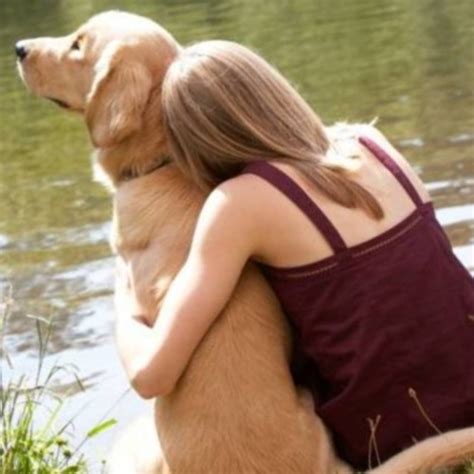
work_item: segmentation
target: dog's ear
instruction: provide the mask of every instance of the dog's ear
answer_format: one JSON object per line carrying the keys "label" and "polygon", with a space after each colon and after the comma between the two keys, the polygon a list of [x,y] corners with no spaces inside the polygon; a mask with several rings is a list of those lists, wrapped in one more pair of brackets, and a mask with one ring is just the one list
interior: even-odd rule
{"label": "dog's ear", "polygon": [[142,123],[142,116],[152,88],[152,79],[151,74],[144,65],[134,59],[128,47],[115,42],[107,47],[96,67],[96,74],[89,94],[86,112],[86,121],[94,147],[107,147],[119,142],[141,127]]}

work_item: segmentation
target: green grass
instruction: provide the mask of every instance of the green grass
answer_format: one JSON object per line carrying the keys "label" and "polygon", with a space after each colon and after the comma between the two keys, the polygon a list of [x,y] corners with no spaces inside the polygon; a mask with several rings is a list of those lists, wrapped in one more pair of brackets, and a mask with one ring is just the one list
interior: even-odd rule
{"label": "green grass", "polygon": [[[0,474],[84,474],[88,472],[87,462],[81,449],[88,440],[96,436],[116,423],[113,419],[102,421],[88,432],[82,441],[75,445],[73,434],[73,419],[60,423],[59,421],[66,399],[66,395],[60,396],[53,391],[54,377],[61,372],[68,372],[75,377],[78,385],[83,388],[73,366],[56,365],[45,371],[44,365],[51,328],[51,321],[38,317],[29,317],[38,334],[38,355],[36,373],[33,377],[15,374],[14,365],[5,347],[5,338],[8,321],[14,303],[10,290],[0,303]],[[5,380],[6,366],[13,375]]]}

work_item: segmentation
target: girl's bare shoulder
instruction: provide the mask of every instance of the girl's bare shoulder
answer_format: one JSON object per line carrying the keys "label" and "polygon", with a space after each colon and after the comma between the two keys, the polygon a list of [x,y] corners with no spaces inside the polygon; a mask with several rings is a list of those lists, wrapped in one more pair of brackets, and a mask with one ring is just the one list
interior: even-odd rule
{"label": "girl's bare shoulder", "polygon": [[[328,128],[328,134],[334,140],[339,140],[343,141],[352,139],[357,141],[359,137],[367,137],[381,147],[399,166],[412,183],[424,202],[431,199],[429,194],[423,183],[414,168],[409,162],[385,136],[373,123],[369,124],[354,124],[338,123],[333,126]],[[361,144],[358,149],[363,153],[369,153]]]}
{"label": "girl's bare shoulder", "polygon": [[431,199],[428,191],[422,181],[413,167],[409,162],[397,149],[384,135],[381,131],[374,126],[367,125],[364,129],[365,135],[373,140],[382,147],[399,166],[414,186],[423,201],[430,201]]}
{"label": "girl's bare shoulder", "polygon": [[[264,199],[273,195],[274,191],[272,186],[259,176],[255,174],[246,172],[227,180],[219,185],[216,189],[225,194],[237,205],[249,205],[256,204],[256,199]],[[260,206],[251,206],[257,208]]]}
{"label": "girl's bare shoulder", "polygon": [[215,191],[225,195],[228,203],[227,209],[234,215],[237,216],[241,224],[245,224],[247,229],[252,228],[255,230],[255,235],[261,235],[272,226],[276,216],[281,216],[282,212],[282,201],[285,202],[285,196],[274,186],[258,175],[250,173],[244,173],[227,180],[219,185]]}

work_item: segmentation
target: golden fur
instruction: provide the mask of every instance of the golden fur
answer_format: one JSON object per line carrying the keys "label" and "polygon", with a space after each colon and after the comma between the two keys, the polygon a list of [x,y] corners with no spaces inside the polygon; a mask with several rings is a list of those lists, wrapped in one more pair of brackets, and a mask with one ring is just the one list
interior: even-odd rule
{"label": "golden fur", "polygon": [[[96,153],[96,167],[114,194],[112,248],[130,269],[131,283],[141,308],[149,315],[157,314],[162,298],[186,256],[196,219],[206,196],[170,165],[154,169],[168,158],[160,114],[160,89],[165,71],[180,47],[166,31],[148,19],[120,12],[108,12],[94,17],[72,34],[67,37],[29,40],[22,42],[29,54],[20,64],[20,72],[28,88],[39,96],[51,98],[62,105],[84,115]],[[291,350],[290,331],[275,296],[256,267],[248,264],[229,303],[204,338],[173,392],[156,400],[154,425],[149,419],[136,423],[119,442],[111,457],[109,470],[114,473],[225,474],[258,473],[289,474],[323,474],[351,472],[350,468],[335,457],[327,431],[314,411],[307,392],[294,388],[288,367]],[[431,468],[457,462],[474,453],[474,428],[430,439],[402,453],[376,469],[374,473],[430,472]]]}

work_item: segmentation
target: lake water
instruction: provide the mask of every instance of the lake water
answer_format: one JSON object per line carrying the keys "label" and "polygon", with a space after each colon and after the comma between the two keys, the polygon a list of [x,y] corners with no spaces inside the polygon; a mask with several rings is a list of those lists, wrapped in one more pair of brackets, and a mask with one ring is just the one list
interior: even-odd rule
{"label": "lake water", "polygon": [[[460,259],[473,272],[474,266],[474,36],[473,32],[474,2],[470,0],[271,0],[178,0],[80,0],[0,0],[0,288],[11,284],[17,304],[9,326],[8,346],[18,371],[29,371],[35,364],[37,342],[33,323],[25,314],[53,316],[55,323],[48,360],[76,364],[88,391],[74,391],[71,377],[61,379],[62,387],[72,389],[68,413],[82,412],[76,421],[77,437],[102,417],[127,387],[115,353],[112,338],[112,261],[107,241],[111,211],[110,199],[105,190],[91,180],[89,140],[81,120],[29,95],[17,77],[13,49],[16,39],[69,33],[94,13],[117,8],[145,15],[161,23],[184,44],[202,39],[219,38],[237,40],[258,50],[294,82],[327,124],[337,120],[368,121],[379,116],[378,126],[412,162],[431,191],[438,214]],[[123,427],[133,416],[150,408],[129,392],[111,412]],[[94,466],[106,450],[114,433],[108,433],[87,448]]]}

